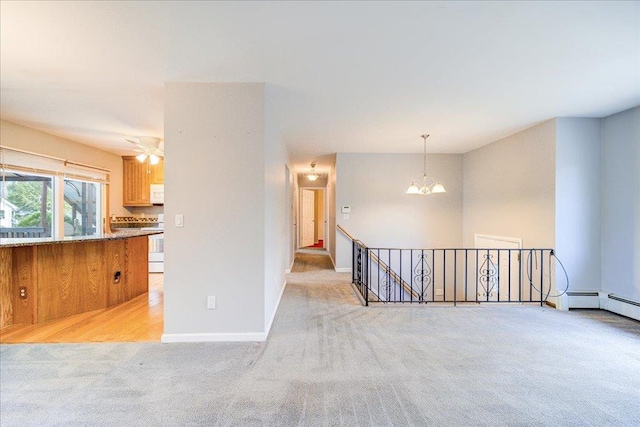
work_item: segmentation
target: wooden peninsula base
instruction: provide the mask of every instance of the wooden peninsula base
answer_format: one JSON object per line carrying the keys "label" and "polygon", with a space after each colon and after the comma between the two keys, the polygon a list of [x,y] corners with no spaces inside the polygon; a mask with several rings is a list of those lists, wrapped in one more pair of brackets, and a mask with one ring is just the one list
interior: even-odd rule
{"label": "wooden peninsula base", "polygon": [[0,328],[21,324],[26,325],[40,323],[98,309],[104,309],[127,301],[148,291],[148,235],[153,233],[140,233],[124,235],[111,234],[101,238],[30,241],[0,244]]}

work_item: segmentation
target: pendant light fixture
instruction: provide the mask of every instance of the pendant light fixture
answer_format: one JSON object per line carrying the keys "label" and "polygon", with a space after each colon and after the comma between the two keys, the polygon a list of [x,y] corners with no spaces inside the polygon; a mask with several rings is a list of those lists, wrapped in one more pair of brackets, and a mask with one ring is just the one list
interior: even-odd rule
{"label": "pendant light fixture", "polygon": [[311,163],[311,172],[307,174],[306,173],[306,178],[310,181],[316,181],[319,177],[319,175],[315,172],[315,168],[316,164],[315,163]]}
{"label": "pendant light fixture", "polygon": [[430,194],[445,193],[446,191],[445,187],[438,181],[427,175],[426,166],[426,140],[429,136],[429,134],[424,134],[420,136],[424,139],[423,175],[421,179],[413,180],[406,192],[406,194],[412,194],[423,195]]}

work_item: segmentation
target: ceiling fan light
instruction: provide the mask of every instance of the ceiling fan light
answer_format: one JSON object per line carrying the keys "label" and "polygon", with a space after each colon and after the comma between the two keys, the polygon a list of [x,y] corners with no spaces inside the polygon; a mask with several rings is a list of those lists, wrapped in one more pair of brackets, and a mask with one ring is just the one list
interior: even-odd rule
{"label": "ceiling fan light", "polygon": [[160,157],[154,154],[150,154],[149,156],[149,160],[151,165],[157,165],[160,161]]}
{"label": "ceiling fan light", "polygon": [[440,193],[446,193],[446,189],[445,188],[440,182],[436,182],[432,188],[431,191],[431,193],[435,194]]}
{"label": "ceiling fan light", "polygon": [[137,154],[136,159],[141,163],[145,161],[147,157],[146,154],[142,153],[138,155]]}

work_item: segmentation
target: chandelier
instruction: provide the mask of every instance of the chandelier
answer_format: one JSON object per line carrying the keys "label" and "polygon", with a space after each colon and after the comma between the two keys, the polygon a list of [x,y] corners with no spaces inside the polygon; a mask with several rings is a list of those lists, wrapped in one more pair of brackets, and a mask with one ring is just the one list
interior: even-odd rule
{"label": "chandelier", "polygon": [[426,140],[429,136],[429,134],[425,134],[421,135],[424,141],[424,149],[423,172],[422,178],[413,181],[407,190],[405,194],[414,194],[423,195],[430,194],[445,193],[446,190],[442,184],[437,180],[427,175],[426,166]]}

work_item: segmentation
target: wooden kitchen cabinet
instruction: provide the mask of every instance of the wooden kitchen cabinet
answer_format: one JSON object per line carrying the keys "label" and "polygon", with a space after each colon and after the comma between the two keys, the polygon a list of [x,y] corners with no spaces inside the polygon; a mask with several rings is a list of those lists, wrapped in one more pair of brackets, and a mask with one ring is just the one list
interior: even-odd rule
{"label": "wooden kitchen cabinet", "polygon": [[150,174],[147,170],[147,164],[139,162],[134,156],[123,156],[123,206],[151,206],[150,197]]}
{"label": "wooden kitchen cabinet", "polygon": [[160,157],[160,162],[156,165],[150,166],[151,173],[150,176],[150,184],[164,184],[164,159]]}
{"label": "wooden kitchen cabinet", "polygon": [[123,234],[91,238],[80,237],[59,239],[28,239],[36,242],[11,244],[0,246],[0,328],[16,325],[32,325],[121,304],[130,300],[148,291],[148,234],[134,235]]}
{"label": "wooden kitchen cabinet", "polygon": [[157,165],[150,165],[140,162],[133,156],[123,156],[123,206],[151,206],[150,195],[150,184],[164,184],[164,161],[162,157]]}

